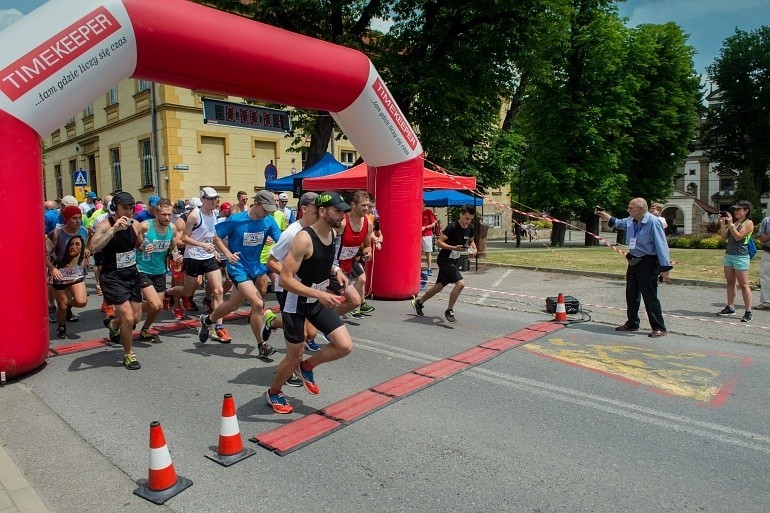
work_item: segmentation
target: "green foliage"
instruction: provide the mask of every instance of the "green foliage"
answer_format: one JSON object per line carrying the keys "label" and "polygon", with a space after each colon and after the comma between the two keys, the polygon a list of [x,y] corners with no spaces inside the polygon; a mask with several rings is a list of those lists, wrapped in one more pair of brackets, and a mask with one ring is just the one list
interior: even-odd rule
{"label": "green foliage", "polygon": [[726,241],[722,239],[719,235],[707,234],[689,234],[687,235],[667,237],[668,244],[670,248],[685,249],[715,249],[724,250],[726,247]]}
{"label": "green foliage", "polygon": [[770,108],[770,27],[764,25],[755,31],[747,32],[736,29],[735,33],[724,41],[719,57],[708,68],[709,77],[719,86],[714,96],[719,103],[710,106],[704,129],[703,141],[707,157],[718,164],[716,171],[752,171],[754,179],[755,188],[760,194],[767,191],[766,175],[770,166],[770,123],[768,119]]}
{"label": "green foliage", "polygon": [[737,180],[736,187],[733,195],[734,201],[747,200],[753,205],[750,214],[750,218],[757,227],[764,217],[760,202],[760,196],[756,189],[754,177],[752,171],[747,169],[741,172]]}
{"label": "green foliage", "polygon": [[551,229],[552,227],[552,222],[549,220],[541,220],[534,222],[534,226],[535,225],[537,229]]}

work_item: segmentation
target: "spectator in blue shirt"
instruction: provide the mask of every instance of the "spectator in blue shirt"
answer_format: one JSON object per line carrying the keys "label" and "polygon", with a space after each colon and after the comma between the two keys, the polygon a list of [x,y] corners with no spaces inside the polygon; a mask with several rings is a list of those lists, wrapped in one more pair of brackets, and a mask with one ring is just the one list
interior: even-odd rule
{"label": "spectator in blue shirt", "polygon": [[669,252],[663,228],[657,218],[648,212],[648,206],[645,198],[636,198],[630,201],[627,209],[629,217],[618,219],[597,208],[595,213],[610,226],[626,233],[628,267],[626,277],[627,322],[615,329],[619,331],[629,332],[639,330],[640,321],[638,313],[641,297],[644,301],[652,331],[647,336],[655,338],[665,336],[667,332],[662,313],[661,305],[657,295],[658,280],[667,284],[671,268]]}

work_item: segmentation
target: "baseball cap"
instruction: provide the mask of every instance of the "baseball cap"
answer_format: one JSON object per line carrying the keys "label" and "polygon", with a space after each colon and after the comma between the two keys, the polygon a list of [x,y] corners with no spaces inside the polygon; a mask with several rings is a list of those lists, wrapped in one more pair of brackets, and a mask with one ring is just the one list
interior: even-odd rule
{"label": "baseball cap", "polygon": [[175,203],[174,208],[176,208],[178,210],[184,210],[186,205],[185,206],[185,201],[180,199]]}
{"label": "baseball cap", "polygon": [[135,205],[135,201],[133,196],[127,192],[119,192],[115,194],[112,201],[116,205],[120,204],[125,205]]}
{"label": "baseball cap", "polygon": [[299,205],[300,207],[315,204],[316,199],[318,196],[318,194],[314,192],[305,192],[300,198]]}
{"label": "baseball cap", "polygon": [[219,207],[220,212],[222,212],[226,213],[230,211],[231,207],[231,203],[227,202],[223,202]]}
{"label": "baseball cap", "polygon": [[73,216],[78,215],[82,215],[80,208],[76,206],[69,205],[64,208],[62,214],[64,220],[66,224]]}
{"label": "baseball cap", "polygon": [[160,201],[160,197],[156,195],[152,195],[148,200],[148,205],[151,207],[156,207]]}
{"label": "baseball cap", "polygon": [[203,187],[200,192],[200,198],[204,198],[209,199],[217,198],[219,196],[216,190],[211,187]]}
{"label": "baseball cap", "polygon": [[96,193],[92,191],[88,191],[85,196],[90,199],[96,199],[97,197]]}
{"label": "baseball cap", "polygon": [[203,205],[201,199],[193,197],[193,198],[190,199],[190,203],[189,204],[191,208],[200,207]]}
{"label": "baseball cap", "polygon": [[78,206],[78,202],[76,198],[74,196],[70,195],[65,195],[67,196],[62,197],[60,201],[60,202],[62,206]]}
{"label": "baseball cap", "polygon": [[272,192],[266,190],[262,190],[257,192],[253,199],[264,207],[267,212],[273,212],[277,210],[275,203],[274,196]]}
{"label": "baseball cap", "polygon": [[339,193],[332,191],[321,192],[316,199],[316,205],[319,207],[332,207],[344,212],[349,212],[351,209],[350,205],[343,200]]}
{"label": "baseball cap", "polygon": [[729,208],[743,208],[749,210],[752,208],[752,204],[749,201],[745,200],[738,200],[735,205],[734,205]]}
{"label": "baseball cap", "polygon": [[279,196],[279,201],[288,201],[288,197],[287,194],[283,193],[280,193]]}

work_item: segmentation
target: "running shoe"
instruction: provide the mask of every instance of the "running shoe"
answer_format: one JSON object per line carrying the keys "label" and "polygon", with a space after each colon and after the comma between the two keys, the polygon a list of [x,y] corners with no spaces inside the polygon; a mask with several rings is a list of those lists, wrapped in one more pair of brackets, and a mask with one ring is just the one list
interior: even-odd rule
{"label": "running shoe", "polygon": [[314,376],[313,371],[305,371],[300,364],[297,368],[295,372],[299,374],[302,379],[304,387],[311,394],[316,396],[319,392],[319,388],[314,380]]}
{"label": "running shoe", "polygon": [[143,341],[153,343],[153,344],[157,343],[161,343],[162,341],[157,334],[151,333],[149,329],[142,329],[140,332],[140,337]]}
{"label": "running shoe", "polygon": [[422,316],[424,315],[423,308],[424,305],[417,299],[415,299],[411,301],[411,305],[412,305],[415,311],[415,312],[418,316]]}
{"label": "running shoe", "polygon": [[431,268],[428,268],[426,272],[427,276],[433,276],[433,272]]}
{"label": "running shoe", "polygon": [[266,358],[277,352],[277,350],[271,346],[266,343],[258,345],[258,358]]}
{"label": "running shoe", "polygon": [[271,394],[269,389],[266,393],[266,399],[268,404],[273,408],[274,412],[281,414],[288,414],[293,412],[293,408],[288,402],[282,392],[275,394]]}
{"label": "running shoe", "polygon": [[319,345],[314,341],[316,340],[312,340],[308,341],[305,341],[305,346],[307,350],[314,353],[320,350],[321,349]]}
{"label": "running shoe", "polygon": [[178,306],[174,306],[172,311],[175,318],[175,319],[180,320],[185,316],[181,307],[177,305]]}
{"label": "running shoe", "polygon": [[199,317],[199,321],[200,325],[198,329],[198,338],[201,343],[205,343],[208,339],[211,326],[206,324],[205,320],[208,315],[204,314]]}
{"label": "running shoe", "polygon": [[263,318],[264,322],[262,332],[262,336],[264,343],[268,340],[273,330],[272,325],[273,320],[277,317],[275,313],[268,309],[265,313]]}
{"label": "running shoe", "polygon": [[193,311],[192,306],[193,302],[191,297],[182,297],[181,299],[183,308],[188,311]]}
{"label": "running shoe", "polygon": [[104,311],[105,315],[109,318],[114,318],[115,316],[115,309],[113,305],[105,305],[105,309]]}
{"label": "running shoe", "polygon": [[367,303],[368,302],[364,302],[360,305],[359,310],[361,313],[366,314],[373,312],[376,308],[372,306]]}
{"label": "running shoe", "polygon": [[123,363],[127,370],[137,370],[141,368],[141,367],[134,353],[129,353],[124,355]]}
{"label": "running shoe", "polygon": [[66,326],[62,325],[58,326],[57,334],[57,338],[60,339],[67,339]]}
{"label": "running shoe", "polygon": [[717,313],[718,316],[734,316],[736,312],[734,308],[727,306],[724,309]]}
{"label": "running shoe", "polygon": [[452,323],[456,322],[456,319],[454,315],[453,310],[449,309],[447,309],[444,314],[444,319],[448,322]]}
{"label": "running shoe", "polygon": [[350,314],[353,318],[360,319],[364,317],[363,312],[362,314],[359,308],[357,308],[350,312]]}
{"label": "running shoe", "polygon": [[163,310],[169,310],[170,308],[170,298],[168,294],[164,292],[163,302],[162,307]]}
{"label": "running shoe", "polygon": [[192,296],[188,298],[189,300],[189,308],[186,308],[190,311],[196,312],[200,311],[200,309],[197,304],[194,300]]}
{"label": "running shoe", "polygon": [[69,306],[67,309],[66,316],[66,321],[69,322],[78,322],[78,318],[77,316],[73,314],[72,310]]}
{"label": "running shoe", "polygon": [[288,386],[295,387],[302,387],[303,385],[303,381],[301,377],[295,372],[293,372],[289,379],[288,379],[286,383]]}
{"label": "running shoe", "polygon": [[209,297],[205,297],[203,300],[203,305],[204,303],[205,310],[208,314],[212,313],[214,308],[213,307],[212,301]]}
{"label": "running shoe", "polygon": [[120,332],[119,328],[113,328],[111,324],[111,318],[106,316],[103,320],[104,326],[108,329],[109,333],[109,340],[114,344],[120,343]]}
{"label": "running shoe", "polygon": [[741,319],[741,322],[751,322],[753,318],[752,312],[750,311],[746,311]]}
{"label": "running shoe", "polygon": [[230,343],[232,339],[227,329],[223,327],[217,327],[211,335],[211,339],[219,342],[225,344]]}

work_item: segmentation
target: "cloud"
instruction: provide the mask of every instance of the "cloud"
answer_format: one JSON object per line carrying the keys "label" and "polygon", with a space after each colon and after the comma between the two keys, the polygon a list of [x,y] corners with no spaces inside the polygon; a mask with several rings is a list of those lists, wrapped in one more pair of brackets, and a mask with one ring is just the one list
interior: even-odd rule
{"label": "cloud", "polygon": [[2,30],[24,16],[19,10],[13,8],[11,9],[0,9],[0,30]]}

